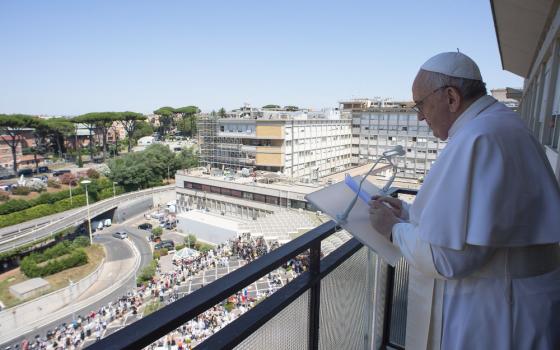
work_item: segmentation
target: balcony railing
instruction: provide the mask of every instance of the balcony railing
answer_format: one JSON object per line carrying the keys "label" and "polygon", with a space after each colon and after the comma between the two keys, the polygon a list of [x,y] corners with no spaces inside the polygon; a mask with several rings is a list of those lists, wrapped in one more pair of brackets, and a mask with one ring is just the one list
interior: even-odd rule
{"label": "balcony railing", "polygon": [[[375,349],[384,348],[404,349],[406,317],[406,297],[408,281],[408,268],[403,259],[394,269],[384,263],[370,250],[354,239],[346,241],[329,254],[321,258],[321,242],[341,229],[334,222],[330,221],[316,228],[206,286],[147,316],[92,345],[89,349],[138,349],[148,346],[244,288],[302,253],[308,253],[308,269],[286,285],[198,345],[196,349],[332,349]],[[415,190],[392,189],[393,195],[403,194],[416,195]]]}

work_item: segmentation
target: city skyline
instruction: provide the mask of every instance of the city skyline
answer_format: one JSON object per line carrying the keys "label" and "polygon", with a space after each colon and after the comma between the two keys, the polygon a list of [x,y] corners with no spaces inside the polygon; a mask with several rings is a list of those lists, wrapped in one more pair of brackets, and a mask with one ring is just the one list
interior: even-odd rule
{"label": "city skyline", "polygon": [[196,105],[206,112],[224,107],[229,110],[247,103],[259,107],[267,104],[290,105],[315,109],[337,106],[339,100],[380,96],[397,100],[411,100],[410,86],[419,66],[429,57],[439,52],[459,49],[477,61],[489,89],[522,86],[522,78],[502,70],[489,3],[460,1],[450,6],[443,0],[420,4],[410,1],[393,4],[358,1],[342,4],[335,2],[286,2],[266,5],[255,1],[230,3],[212,2],[200,4],[167,1],[164,5],[147,2],[119,2],[97,1],[93,3],[62,1],[45,3],[37,1],[21,2],[1,2],[0,7],[0,41],[9,54],[0,56],[0,74],[5,82],[0,89],[0,112],[55,115],[75,115],[95,111],[117,111],[130,110],[147,113],[167,104],[174,107]]}

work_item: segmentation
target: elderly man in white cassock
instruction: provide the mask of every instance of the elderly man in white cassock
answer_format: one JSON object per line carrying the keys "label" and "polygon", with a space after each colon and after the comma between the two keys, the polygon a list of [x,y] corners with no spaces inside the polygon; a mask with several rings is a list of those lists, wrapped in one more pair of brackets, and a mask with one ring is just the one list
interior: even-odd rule
{"label": "elderly man in white cassock", "polygon": [[412,205],[391,197],[375,197],[370,203],[370,218],[372,226],[393,241],[410,265],[406,349],[560,349],[560,214],[560,189],[541,146],[531,134],[517,114],[487,94],[479,69],[473,60],[459,52],[437,54],[423,65],[415,78],[412,89],[418,119],[426,121],[437,138],[449,141],[433,165]]}

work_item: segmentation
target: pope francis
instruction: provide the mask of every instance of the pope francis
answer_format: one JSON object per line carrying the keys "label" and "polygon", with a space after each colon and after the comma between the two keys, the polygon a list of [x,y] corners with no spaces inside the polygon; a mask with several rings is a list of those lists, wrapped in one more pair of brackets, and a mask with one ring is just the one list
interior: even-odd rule
{"label": "pope francis", "polygon": [[412,92],[419,121],[425,120],[439,139],[449,142],[433,165],[412,205],[387,197],[374,197],[370,204],[370,219],[373,227],[393,241],[410,265],[406,349],[560,349],[560,199],[560,189],[541,145],[531,134],[517,114],[487,94],[479,69],[473,60],[459,51],[437,54],[422,65],[413,83]]}

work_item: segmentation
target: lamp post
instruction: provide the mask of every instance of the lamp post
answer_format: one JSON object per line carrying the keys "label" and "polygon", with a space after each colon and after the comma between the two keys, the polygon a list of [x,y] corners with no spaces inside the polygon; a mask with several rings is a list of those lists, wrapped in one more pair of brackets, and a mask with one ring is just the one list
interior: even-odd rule
{"label": "lamp post", "polygon": [[72,193],[72,181],[69,182],[70,199],[71,205],[73,204]]}
{"label": "lamp post", "polygon": [[89,202],[88,189],[87,185],[91,183],[91,181],[89,180],[85,180],[81,181],[81,184],[85,186],[86,192],[86,200],[88,219],[88,225],[90,241],[90,244],[93,244],[92,232],[91,225],[91,220]]}
{"label": "lamp post", "polygon": [[169,167],[169,163],[167,166],[167,179],[169,183],[170,177],[170,173],[169,175],[170,172]]}
{"label": "lamp post", "polygon": [[115,185],[118,183],[113,181],[113,193],[115,199],[116,196]]}

